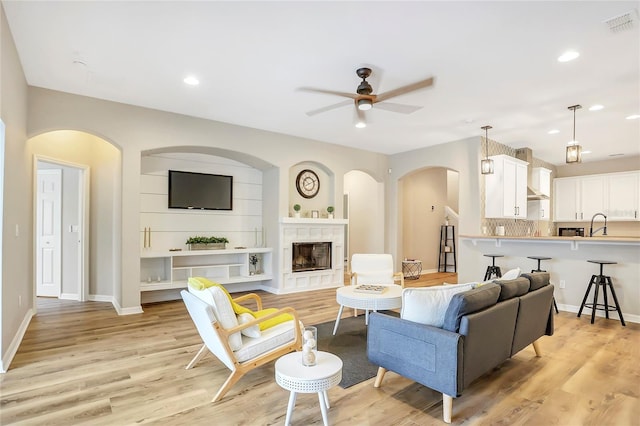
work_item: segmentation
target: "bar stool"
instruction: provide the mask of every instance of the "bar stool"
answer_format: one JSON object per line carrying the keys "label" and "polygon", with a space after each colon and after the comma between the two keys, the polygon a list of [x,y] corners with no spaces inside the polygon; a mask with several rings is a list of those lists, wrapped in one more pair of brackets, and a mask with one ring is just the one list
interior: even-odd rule
{"label": "bar stool", "polygon": [[[527,258],[535,260],[537,260],[537,269],[532,269],[531,271],[532,273],[537,272],[547,272],[546,270],[542,270],[541,267],[541,261],[544,260],[550,260],[553,258],[541,256],[528,256]],[[559,312],[555,298],[554,296],[553,299],[553,304],[557,315]]]}
{"label": "bar stool", "polygon": [[491,279],[491,276],[494,275],[499,279],[502,275],[500,267],[496,266],[495,263],[495,258],[498,257],[504,257],[503,255],[491,254],[486,254],[483,256],[488,257],[492,257],[492,265],[488,266],[484,279],[484,281]]}
{"label": "bar stool", "polygon": [[[617,310],[622,325],[626,326],[610,276],[605,276],[603,273],[603,264],[616,264],[618,263],[613,261],[593,260],[586,260],[591,263],[595,263],[600,265],[600,271],[599,275],[593,275],[590,281],[579,310],[577,317],[580,317],[584,307],[590,308],[592,309],[591,320],[591,324],[594,324],[596,310],[604,310],[606,318],[609,319],[609,311]],[[615,303],[615,307],[610,307],[608,303],[607,288],[611,291]],[[604,304],[597,303],[599,286],[603,286],[603,292]],[[593,303],[586,303],[592,285],[595,285]]]}

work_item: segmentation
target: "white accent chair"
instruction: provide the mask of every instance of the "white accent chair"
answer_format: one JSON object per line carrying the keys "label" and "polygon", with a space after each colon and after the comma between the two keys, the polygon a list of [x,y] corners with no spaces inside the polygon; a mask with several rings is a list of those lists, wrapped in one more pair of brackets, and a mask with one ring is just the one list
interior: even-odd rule
{"label": "white accent chair", "polygon": [[400,272],[394,274],[394,269],[393,258],[391,254],[353,254],[351,262],[351,272],[349,281],[351,285],[368,284],[390,285],[398,282],[404,289],[404,275]]}
{"label": "white accent chair", "polygon": [[[246,373],[292,351],[301,350],[301,331],[299,318],[295,310],[289,307],[280,309],[270,314],[230,328],[226,329],[221,326],[221,321],[214,312],[221,312],[220,307],[212,305],[213,298],[205,302],[202,298],[182,289],[181,296],[204,344],[185,369],[190,369],[209,351],[229,369],[231,373],[215,395],[211,402],[220,401],[231,387]],[[294,319],[281,323],[262,331],[259,337],[249,337],[239,334],[244,330],[285,313],[290,314]],[[236,302],[251,299],[255,299],[259,309],[263,308],[259,296],[252,294],[233,299]],[[242,339],[238,348],[233,349],[229,341],[234,337]],[[202,295],[208,294],[208,289],[203,291]],[[222,302],[221,298],[214,301]],[[231,304],[227,299],[230,308]]]}
{"label": "white accent chair", "polygon": [[[362,284],[393,285],[397,283],[404,289],[404,275],[400,272],[394,274],[394,266],[392,254],[364,254],[358,253],[352,255],[351,264],[351,273],[349,277],[349,284],[356,286]],[[357,316],[357,310],[354,308],[354,316]]]}

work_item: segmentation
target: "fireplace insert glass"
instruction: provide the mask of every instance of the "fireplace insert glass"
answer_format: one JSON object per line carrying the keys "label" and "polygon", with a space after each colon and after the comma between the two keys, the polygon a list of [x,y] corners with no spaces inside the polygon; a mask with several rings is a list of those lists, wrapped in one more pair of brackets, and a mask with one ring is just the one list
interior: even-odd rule
{"label": "fireplace insert glass", "polygon": [[298,272],[332,269],[331,260],[331,242],[299,242],[297,243],[292,243],[292,272]]}

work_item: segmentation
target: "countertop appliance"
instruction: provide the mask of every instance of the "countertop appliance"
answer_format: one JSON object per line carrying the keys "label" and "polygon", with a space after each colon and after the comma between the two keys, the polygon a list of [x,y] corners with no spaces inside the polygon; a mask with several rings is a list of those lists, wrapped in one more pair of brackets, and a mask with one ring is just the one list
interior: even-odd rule
{"label": "countertop appliance", "polygon": [[573,237],[577,236],[584,237],[584,228],[575,228],[561,227],[559,228],[558,229],[558,236],[569,237]]}

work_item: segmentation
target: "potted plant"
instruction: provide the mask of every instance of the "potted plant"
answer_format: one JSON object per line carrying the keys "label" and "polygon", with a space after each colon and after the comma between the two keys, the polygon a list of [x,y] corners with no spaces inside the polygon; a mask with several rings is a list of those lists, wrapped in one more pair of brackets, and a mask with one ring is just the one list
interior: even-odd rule
{"label": "potted plant", "polygon": [[300,216],[300,212],[301,206],[298,204],[294,204],[293,206],[294,212],[294,216],[295,218],[299,218]]}
{"label": "potted plant", "polygon": [[224,237],[217,237],[213,236],[209,237],[199,236],[190,237],[186,242],[190,250],[199,250],[220,249],[224,249],[229,241]]}
{"label": "potted plant", "polygon": [[327,207],[328,217],[329,219],[333,219],[334,215],[333,216],[334,208],[333,206],[329,206]]}

